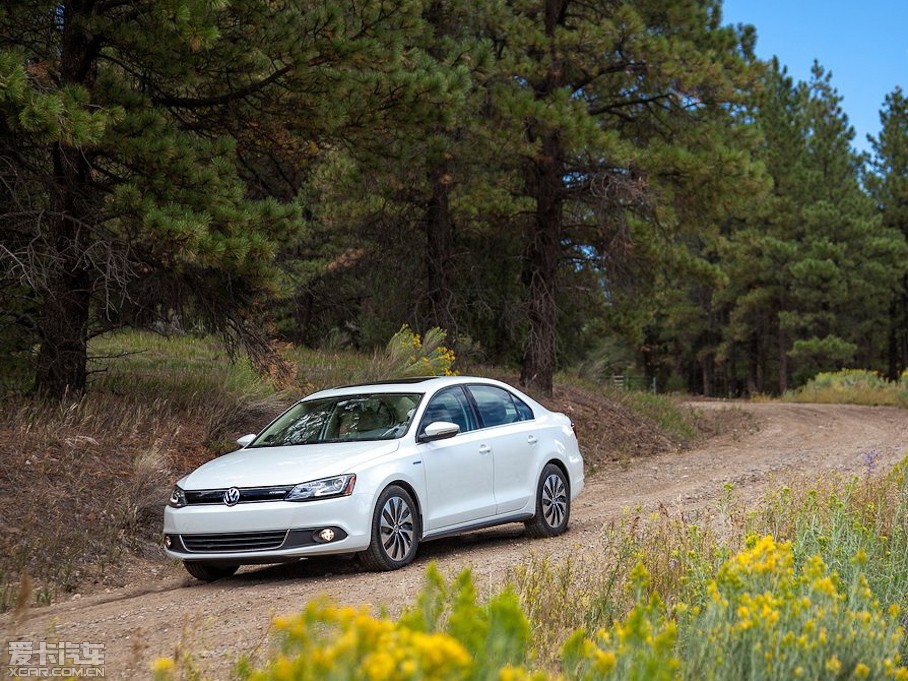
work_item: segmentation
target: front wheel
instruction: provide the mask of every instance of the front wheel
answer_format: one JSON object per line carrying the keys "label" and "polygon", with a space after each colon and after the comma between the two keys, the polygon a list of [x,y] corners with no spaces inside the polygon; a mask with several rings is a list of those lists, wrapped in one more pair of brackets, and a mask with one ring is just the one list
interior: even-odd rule
{"label": "front wheel", "polygon": [[374,512],[371,533],[371,542],[368,548],[360,554],[361,563],[368,569],[378,571],[389,571],[403,567],[414,560],[417,548],[419,533],[419,521],[417,508],[412,496],[404,489],[396,485],[389,485],[379,496]]}
{"label": "front wheel", "polygon": [[184,561],[183,565],[189,574],[202,581],[210,582],[233,575],[238,569],[240,565],[224,565],[213,563],[209,563],[194,561]]}
{"label": "front wheel", "polygon": [[533,518],[525,523],[527,534],[533,538],[543,538],[556,536],[561,534],[567,529],[570,513],[570,496],[569,483],[563,471],[557,466],[551,463],[546,465],[541,474],[537,488],[536,501],[536,512]]}

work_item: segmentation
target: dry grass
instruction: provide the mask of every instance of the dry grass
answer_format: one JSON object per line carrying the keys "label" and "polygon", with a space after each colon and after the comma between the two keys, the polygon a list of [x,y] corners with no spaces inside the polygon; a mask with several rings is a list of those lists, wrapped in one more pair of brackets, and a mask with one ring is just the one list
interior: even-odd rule
{"label": "dry grass", "polygon": [[[139,352],[115,359],[82,399],[51,403],[13,393],[0,398],[0,513],[0,611],[12,608],[19,599],[42,604],[71,591],[123,584],[130,559],[160,561],[163,555],[158,542],[163,508],[174,480],[199,464],[228,449],[237,435],[258,427],[280,409],[281,401],[245,367],[229,364],[211,343],[132,334],[105,340],[94,349],[108,355],[120,355],[128,347]],[[22,594],[22,575],[29,575],[30,595]]]}
{"label": "dry grass", "polygon": [[908,369],[904,372],[898,381],[888,381],[876,372],[858,369],[844,369],[837,372],[820,373],[801,388],[786,393],[783,398],[788,401],[820,403],[877,405],[894,406],[908,409]]}
{"label": "dry grass", "polygon": [[[353,382],[374,376],[376,356],[346,352],[319,352],[286,346],[279,350],[296,369],[297,383],[282,390],[257,376],[245,362],[231,362],[217,342],[186,337],[166,338],[149,334],[131,333],[101,338],[92,345],[93,354],[107,358],[84,398],[49,404],[8,388],[0,397],[0,543],[0,611],[16,607],[17,602],[46,603],[72,591],[86,592],[127,583],[135,571],[162,565],[163,553],[158,543],[164,505],[175,480],[204,461],[233,448],[236,437],[258,430],[297,396],[325,387]],[[572,415],[591,473],[601,461],[642,456],[678,445],[675,437],[665,435],[653,419],[611,399],[593,387],[561,382],[553,399],[543,399],[544,404]],[[489,368],[479,367],[469,373],[494,374]]]}

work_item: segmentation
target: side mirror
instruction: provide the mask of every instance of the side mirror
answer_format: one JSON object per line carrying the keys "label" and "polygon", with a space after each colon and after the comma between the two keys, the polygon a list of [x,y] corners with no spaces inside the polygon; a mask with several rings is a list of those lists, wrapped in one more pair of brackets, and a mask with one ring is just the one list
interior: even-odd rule
{"label": "side mirror", "polygon": [[428,424],[418,439],[419,442],[427,442],[451,438],[458,434],[461,431],[459,425],[452,423],[443,421],[439,421]]}
{"label": "side mirror", "polygon": [[256,434],[248,434],[241,437],[236,441],[240,446],[244,448],[250,444],[256,437]]}

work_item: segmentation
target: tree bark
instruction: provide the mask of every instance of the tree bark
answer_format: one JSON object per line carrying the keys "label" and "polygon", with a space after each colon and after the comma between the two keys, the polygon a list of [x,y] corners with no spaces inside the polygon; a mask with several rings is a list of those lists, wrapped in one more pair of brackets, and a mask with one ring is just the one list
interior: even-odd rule
{"label": "tree bark", "polygon": [[545,135],[540,156],[531,163],[528,180],[530,195],[536,199],[536,209],[524,255],[523,282],[527,291],[527,317],[529,325],[520,379],[522,385],[551,396],[557,355],[556,338],[557,316],[556,293],[563,215],[563,148],[558,134],[553,132]]}
{"label": "tree bark", "polygon": [[[85,390],[87,371],[87,345],[92,281],[86,255],[91,242],[90,226],[91,210],[87,199],[90,180],[90,164],[83,150],[58,142],[52,146],[53,180],[50,217],[46,233],[47,277],[39,324],[40,347],[35,376],[35,391],[59,400],[69,394],[79,394]],[[63,20],[60,53],[60,80],[66,84],[92,85],[96,74],[97,44],[85,30],[80,12],[91,12],[78,1],[62,5]]]}
{"label": "tree bark", "polygon": [[456,343],[456,323],[453,313],[453,294],[449,278],[450,265],[453,251],[454,228],[449,201],[452,182],[448,160],[443,160],[429,170],[429,180],[432,192],[425,211],[425,229],[427,238],[425,260],[427,275],[429,306],[429,326],[437,326],[445,331],[449,343]]}
{"label": "tree bark", "polygon": [[890,304],[889,315],[888,360],[888,370],[887,379],[894,381],[898,381],[902,373],[908,366],[908,277],[903,277],[900,293],[895,296]]}
{"label": "tree bark", "polygon": [[[534,121],[528,123],[528,139],[541,143],[539,153],[528,162],[527,183],[528,195],[535,199],[536,207],[524,254],[523,282],[527,292],[527,317],[529,326],[519,382],[525,387],[551,396],[557,357],[557,311],[556,300],[558,265],[560,258],[563,227],[565,151],[562,139],[557,129],[537,130]],[[556,33],[558,26],[564,21],[568,0],[545,0],[544,13],[545,33],[548,39],[547,68],[544,77],[534,87],[537,99],[545,99],[564,85],[565,76],[562,60],[557,52]]]}
{"label": "tree bark", "polygon": [[[49,249],[54,256],[42,304],[39,331],[41,341],[35,376],[35,390],[53,399],[61,399],[67,395],[81,394],[86,387],[88,326],[90,302],[90,276],[79,259],[85,248],[84,230],[72,220],[71,214],[63,213],[53,219],[49,232]],[[67,203],[71,194],[64,188],[59,188],[57,202]]]}

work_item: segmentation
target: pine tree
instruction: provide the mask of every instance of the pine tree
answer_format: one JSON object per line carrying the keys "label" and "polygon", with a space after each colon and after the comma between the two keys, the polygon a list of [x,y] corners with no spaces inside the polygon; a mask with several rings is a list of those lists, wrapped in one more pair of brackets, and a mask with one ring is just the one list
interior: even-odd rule
{"label": "pine tree", "polygon": [[686,267],[691,262],[684,238],[714,229],[738,196],[756,191],[760,182],[747,152],[752,141],[744,126],[732,126],[736,106],[756,76],[749,51],[750,31],[722,27],[719,3],[706,0],[602,2],[582,3],[571,0],[547,0],[540,5],[509,4],[513,16],[502,36],[502,80],[494,100],[502,117],[521,123],[523,138],[515,148],[523,165],[523,194],[533,202],[532,214],[525,224],[523,278],[528,326],[521,376],[524,385],[549,393],[557,360],[558,297],[573,262],[589,263],[598,271],[612,307],[658,283],[658,268]]}
{"label": "pine tree", "polygon": [[817,372],[855,365],[877,367],[881,357],[881,324],[891,296],[893,270],[905,254],[901,237],[874,218],[870,204],[859,183],[860,158],[850,146],[855,134],[840,106],[841,99],[831,83],[831,75],[815,63],[810,82],[794,84],[775,61],[754,113],[767,140],[761,154],[775,183],[769,199],[756,211],[739,221],[727,237],[721,258],[730,285],[716,294],[716,301],[726,309],[729,321],[721,354],[746,363],[747,392],[785,391],[792,382],[798,385]]}
{"label": "pine tree", "polygon": [[[865,177],[865,182],[886,227],[902,235],[903,240],[908,241],[908,102],[901,88],[897,88],[887,96],[880,114],[881,131],[877,139],[869,138],[873,152],[870,164],[870,173]],[[908,366],[908,266],[903,260],[897,273],[897,291],[889,307],[888,351],[887,374],[894,381]]]}
{"label": "pine tree", "polygon": [[402,58],[402,36],[421,11],[420,3],[322,3],[316,6],[249,0],[68,0],[58,3],[15,0],[0,11],[0,136],[4,192],[0,206],[5,211],[0,236],[5,282],[22,286],[33,302],[27,324],[40,345],[36,371],[36,389],[55,397],[85,389],[88,337],[113,326],[150,323],[158,316],[186,315],[262,351],[266,347],[253,319],[260,296],[274,294],[280,281],[275,263],[281,244],[296,240],[303,223],[295,198],[301,183],[298,173],[325,147],[371,133],[387,123],[384,112],[396,106],[420,107],[425,85]]}

